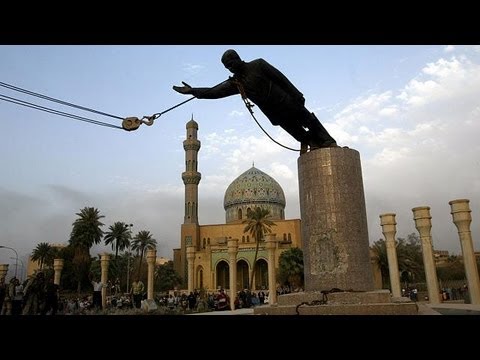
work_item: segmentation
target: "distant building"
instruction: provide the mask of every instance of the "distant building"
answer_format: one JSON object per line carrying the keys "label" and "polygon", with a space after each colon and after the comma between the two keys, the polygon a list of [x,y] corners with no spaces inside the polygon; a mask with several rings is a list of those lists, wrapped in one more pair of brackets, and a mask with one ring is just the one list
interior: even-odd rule
{"label": "distant building", "polygon": [[186,170],[182,175],[185,187],[185,211],[184,222],[181,226],[181,247],[174,250],[174,268],[184,281],[184,287],[187,283],[187,267],[186,250],[187,246],[194,246],[195,251],[193,281],[194,287],[198,289],[203,288],[212,291],[220,287],[229,289],[229,275],[230,265],[227,246],[228,239],[238,239],[238,252],[236,264],[237,272],[237,290],[249,287],[250,275],[256,266],[252,289],[268,289],[268,259],[264,241],[260,243],[257,259],[254,264],[254,257],[256,245],[255,240],[250,234],[242,232],[246,225],[242,222],[247,219],[247,215],[257,207],[270,210],[270,220],[277,224],[271,228],[279,242],[275,256],[277,268],[280,254],[284,251],[293,247],[302,247],[300,219],[286,220],[284,212],[286,203],[283,190],[276,180],[264,172],[253,166],[235,179],[226,189],[224,199],[224,207],[226,214],[226,224],[199,225],[198,216],[198,185],[202,175],[197,171],[198,165],[198,152],[200,148],[200,142],[197,138],[198,125],[193,119],[186,124],[187,137],[183,144],[186,155],[185,164]]}
{"label": "distant building", "polygon": [[435,263],[436,265],[440,265],[447,262],[449,257],[449,252],[445,250],[434,250],[434,257]]}
{"label": "distant building", "polygon": [[170,261],[171,261],[170,259],[163,257],[157,257],[156,260],[156,266],[164,265],[165,264],[169,262]]}
{"label": "distant building", "polygon": [[[229,239],[238,239],[238,249],[236,265],[238,290],[248,287],[252,270],[256,266],[252,289],[268,289],[268,259],[265,243],[261,242],[256,262],[254,264],[255,239],[243,231],[248,213],[258,207],[269,209],[271,215],[270,220],[277,224],[271,228],[279,242],[275,255],[275,267],[278,268],[278,260],[282,252],[294,247],[302,248],[301,227],[301,219],[285,219],[285,209],[286,203],[283,190],[277,181],[267,174],[253,166],[235,179],[226,189],[224,197],[224,206],[226,217],[225,224],[199,225],[198,215],[198,186],[202,177],[198,170],[198,154],[201,145],[197,137],[198,125],[193,119],[186,124],[187,136],[183,144],[185,152],[185,171],[181,174],[185,187],[185,209],[184,222],[181,226],[181,235],[180,248],[173,249],[174,270],[182,277],[185,287],[188,282],[186,251],[187,246],[193,246],[195,251],[193,278],[194,288],[199,289],[203,288],[212,291],[221,287],[229,289],[229,278],[230,264],[227,244]],[[382,289],[382,281],[380,269],[373,253],[371,253],[371,262],[375,277],[375,289]]]}

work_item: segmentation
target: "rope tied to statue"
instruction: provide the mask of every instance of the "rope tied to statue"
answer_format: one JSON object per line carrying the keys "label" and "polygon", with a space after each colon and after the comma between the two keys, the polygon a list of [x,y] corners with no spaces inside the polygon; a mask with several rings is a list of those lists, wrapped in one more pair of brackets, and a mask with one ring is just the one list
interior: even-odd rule
{"label": "rope tied to statue", "polygon": [[230,79],[232,80],[237,87],[242,98],[250,114],[254,120],[260,128],[267,136],[270,139],[275,143],[284,148],[293,151],[301,151],[301,149],[294,149],[284,145],[272,138],[260,124],[255,117],[252,109],[254,106],[249,100],[247,96],[243,85],[239,79],[235,77],[231,77]]}

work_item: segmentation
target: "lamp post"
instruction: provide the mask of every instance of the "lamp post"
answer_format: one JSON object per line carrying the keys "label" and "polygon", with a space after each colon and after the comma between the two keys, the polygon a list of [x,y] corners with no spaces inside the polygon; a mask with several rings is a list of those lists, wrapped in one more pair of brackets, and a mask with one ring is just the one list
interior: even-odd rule
{"label": "lamp post", "polygon": [[[129,251],[126,252],[127,256],[127,290],[127,294],[129,293],[129,289],[130,273],[130,257],[131,255]],[[130,225],[126,225],[131,229],[133,226],[133,224],[128,224]],[[128,251],[130,248],[130,244],[128,247]]]}
{"label": "lamp post", "polygon": [[23,280],[23,276],[25,269],[25,267],[23,261],[19,258],[10,257],[11,258],[9,259],[16,260],[16,264],[17,264],[19,260],[21,265],[22,271],[20,273],[20,280]]}
{"label": "lamp post", "polygon": [[15,252],[16,256],[15,271],[15,275],[13,276],[17,277],[18,260],[18,254],[16,250],[10,247],[5,246],[1,245],[0,244],[0,248],[4,248],[9,249]]}

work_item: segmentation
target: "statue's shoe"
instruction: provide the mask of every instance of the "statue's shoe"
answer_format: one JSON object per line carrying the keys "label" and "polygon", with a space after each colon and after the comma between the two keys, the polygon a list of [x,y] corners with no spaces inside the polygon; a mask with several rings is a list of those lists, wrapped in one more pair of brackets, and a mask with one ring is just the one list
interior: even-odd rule
{"label": "statue's shoe", "polygon": [[337,143],[333,140],[328,140],[330,141],[326,141],[319,146],[320,148],[337,147],[338,147]]}
{"label": "statue's shoe", "polygon": [[301,143],[300,155],[306,153],[308,149],[308,144],[306,143]]}

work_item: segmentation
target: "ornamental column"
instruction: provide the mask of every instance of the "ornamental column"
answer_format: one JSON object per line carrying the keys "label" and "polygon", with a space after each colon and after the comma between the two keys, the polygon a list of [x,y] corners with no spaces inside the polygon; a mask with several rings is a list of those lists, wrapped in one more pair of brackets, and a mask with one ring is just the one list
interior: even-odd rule
{"label": "ornamental column", "polygon": [[102,291],[101,289],[102,297],[102,308],[105,309],[106,307],[107,281],[108,283],[108,270],[110,258],[110,255],[107,253],[105,253],[101,255],[101,275]]}
{"label": "ornamental column", "polygon": [[236,260],[238,251],[238,239],[228,239],[228,250],[230,269],[229,273],[230,295],[230,306],[232,311],[235,310],[235,301],[237,290],[236,286],[237,284],[237,264]]}
{"label": "ornamental column", "polygon": [[195,250],[193,245],[189,245],[186,249],[187,258],[188,266],[188,291],[189,293],[194,291],[194,268]]}
{"label": "ornamental column", "polygon": [[264,237],[266,238],[265,244],[266,242],[266,247],[268,255],[268,274],[269,296],[269,305],[277,304],[276,283],[276,275],[275,270],[276,266],[275,261],[275,253],[277,245],[276,234],[268,234]]}
{"label": "ornamental column", "polygon": [[154,298],[154,272],[156,260],[156,249],[154,248],[149,248],[146,253],[146,257],[148,266],[147,285],[147,300],[153,300]]}
{"label": "ornamental column", "polygon": [[386,240],[386,247],[389,269],[390,280],[392,295],[395,297],[401,297],[400,280],[399,274],[395,240],[396,228],[396,222],[395,220],[396,214],[392,213],[388,213],[380,215],[382,230]]}
{"label": "ornamental column", "polygon": [[59,285],[60,285],[61,273],[63,269],[64,264],[64,260],[59,258],[55,259],[54,260],[54,266],[53,264],[54,270],[54,284]]}
{"label": "ornamental column", "polygon": [[423,259],[429,298],[429,303],[434,304],[440,303],[440,294],[435,264],[434,257],[431,233],[431,224],[430,207],[417,207],[412,209],[414,216],[415,225],[420,235],[422,246]]}
{"label": "ornamental column", "polygon": [[474,253],[473,242],[470,229],[470,225],[472,220],[471,216],[471,212],[468,199],[457,199],[449,202],[454,223],[457,227],[460,240],[468,286],[468,291],[471,304],[480,304],[480,283],[476,261]]}
{"label": "ornamental column", "polygon": [[4,279],[5,281],[6,274],[7,276],[9,264],[0,264],[0,279]]}

